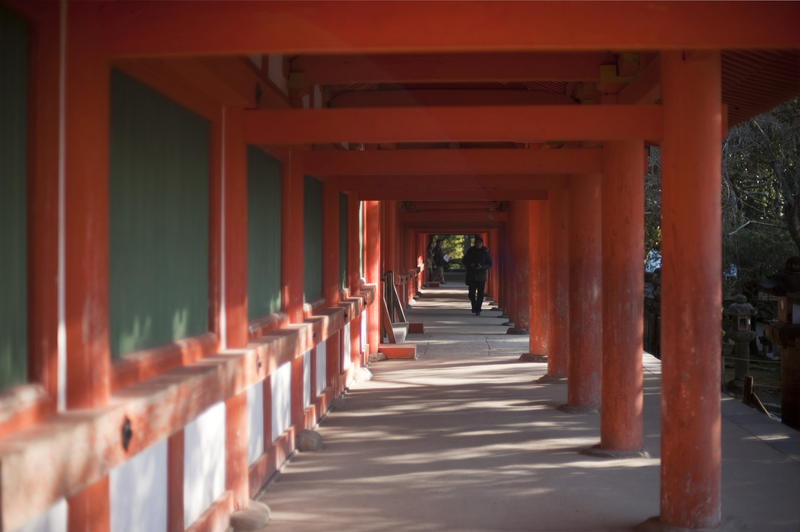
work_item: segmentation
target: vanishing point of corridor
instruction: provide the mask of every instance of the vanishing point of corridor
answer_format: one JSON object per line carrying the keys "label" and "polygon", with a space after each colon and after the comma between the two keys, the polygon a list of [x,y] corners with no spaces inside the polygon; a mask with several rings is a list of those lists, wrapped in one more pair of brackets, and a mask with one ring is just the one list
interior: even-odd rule
{"label": "vanishing point of corridor", "polygon": [[[428,288],[412,303],[407,319],[424,323],[424,334],[410,335],[407,341],[417,343],[419,360],[386,360],[371,364],[372,379],[354,383],[318,427],[326,446],[322,452],[298,453],[260,496],[272,509],[270,529],[299,531],[324,529],[356,531],[393,530],[448,530],[605,531],[630,530],[659,512],[659,408],[660,360],[644,354],[644,447],[649,457],[618,459],[599,458],[581,453],[599,442],[600,417],[598,413],[572,414],[557,409],[566,402],[567,381],[537,383],[546,371],[546,363],[518,363],[519,355],[527,350],[528,335],[507,335],[505,320],[490,302],[479,318],[470,313],[464,285],[454,277],[440,288]],[[763,419],[753,411],[728,398],[723,400],[723,530],[796,531],[797,502],[800,498],[800,445],[795,431]]]}

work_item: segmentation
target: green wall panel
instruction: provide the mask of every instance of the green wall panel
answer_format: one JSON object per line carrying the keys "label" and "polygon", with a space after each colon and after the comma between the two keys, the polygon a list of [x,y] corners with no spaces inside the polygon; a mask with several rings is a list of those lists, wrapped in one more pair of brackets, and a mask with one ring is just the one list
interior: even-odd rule
{"label": "green wall panel", "polygon": [[311,302],[322,298],[322,186],[320,182],[312,177],[306,176],[304,186],[304,301]]}
{"label": "green wall panel", "polygon": [[5,9],[0,8],[0,295],[0,376],[0,389],[27,382],[27,319],[26,269],[27,261],[26,210],[27,90],[27,28],[22,20]]}
{"label": "green wall panel", "polygon": [[340,193],[339,200],[339,278],[340,288],[346,287],[347,281],[347,207],[348,203],[346,195]]}
{"label": "green wall panel", "polygon": [[109,311],[111,352],[114,357],[203,333],[208,330],[209,152],[209,125],[207,121],[121,73],[113,71],[111,77],[109,212]]}
{"label": "green wall panel", "polygon": [[247,157],[248,202],[247,207],[248,229],[248,275],[247,279],[248,295],[248,319],[254,319],[279,311],[281,306],[281,163],[256,147],[248,146]]}

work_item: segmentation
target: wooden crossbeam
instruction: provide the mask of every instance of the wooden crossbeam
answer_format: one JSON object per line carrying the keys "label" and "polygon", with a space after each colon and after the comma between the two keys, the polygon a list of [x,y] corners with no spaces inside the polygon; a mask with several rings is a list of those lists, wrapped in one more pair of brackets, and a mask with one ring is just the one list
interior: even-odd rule
{"label": "wooden crossbeam", "polygon": [[300,56],[292,62],[292,71],[301,73],[305,86],[335,84],[413,82],[417,83],[436,82],[516,82],[557,80],[562,81],[598,81],[600,77],[600,65],[607,62],[615,63],[612,55],[604,52],[517,52],[507,54],[485,53],[444,54],[384,54],[331,56],[327,55]]}
{"label": "wooden crossbeam", "polygon": [[659,140],[662,133],[662,108],[656,105],[605,105],[583,106],[565,106],[437,107],[339,109],[253,110],[244,112],[244,135],[247,143],[286,145],[294,144],[352,142],[375,143],[408,142],[470,142],[501,141],[512,142],[635,140]]}
{"label": "wooden crossbeam", "polygon": [[124,2],[76,2],[70,4],[70,18],[82,32],[81,37],[97,39],[97,49],[115,56],[249,54],[375,53],[558,50],[622,50],[800,48],[797,22],[800,18],[800,4],[793,2],[506,2],[290,2],[208,1],[199,10],[195,3],[179,1],[128,1]]}
{"label": "wooden crossbeam", "polygon": [[352,151],[312,151],[303,153],[303,167],[305,172],[316,177],[342,175],[352,176],[415,175],[433,176],[438,175],[491,175],[582,174],[602,171],[602,150],[598,148],[579,149],[554,149],[544,150],[520,149],[414,150]]}

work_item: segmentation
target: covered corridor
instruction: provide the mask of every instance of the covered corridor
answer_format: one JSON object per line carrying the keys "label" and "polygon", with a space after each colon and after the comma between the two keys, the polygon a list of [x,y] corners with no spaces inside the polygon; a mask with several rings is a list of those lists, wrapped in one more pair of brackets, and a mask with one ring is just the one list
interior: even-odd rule
{"label": "covered corridor", "polygon": [[[372,422],[362,437],[346,429],[327,438],[343,465],[320,464],[316,472],[348,466],[380,478],[393,470],[391,462],[345,463],[370,449],[367,434],[398,433],[378,417],[344,414],[384,407],[408,425],[408,446],[450,439],[432,424],[454,427],[449,459],[461,467],[488,442],[489,483],[531,494],[557,494],[542,515],[572,519],[597,473],[613,470],[643,501],[636,515],[618,500],[604,508],[611,527],[658,515],[656,527],[715,528],[741,504],[722,487],[727,472],[722,443],[724,403],[719,400],[721,307],[720,146],[728,128],[800,93],[800,2],[421,2],[0,0],[0,508],[0,532],[223,532],[288,460],[300,432],[315,425],[350,388],[329,423]],[[427,242],[438,234],[481,235],[492,255],[486,290],[506,317],[474,317],[463,336],[464,313],[424,308],[451,290],[425,292]],[[652,361],[642,354],[644,173],[649,151],[660,151],[662,256],[660,406],[654,402]],[[390,331],[418,291],[424,296],[408,310],[428,326],[417,362],[369,362],[392,348]],[[419,493],[437,484],[422,446],[406,459],[419,468]],[[409,385],[433,406],[429,416],[405,416],[410,394]],[[316,503],[288,493],[298,505],[275,513],[287,526]],[[567,454],[592,441],[617,459],[607,462]],[[536,527],[526,505],[507,506],[513,526]],[[471,502],[479,494],[466,470],[453,480]],[[569,474],[580,480],[568,492],[577,506],[559,504]],[[480,418],[503,425],[476,429],[463,408]],[[374,364],[375,382],[359,384],[356,377]],[[520,336],[504,336],[498,323],[511,323]],[[334,456],[299,457],[293,467]],[[376,520],[381,513],[365,504],[358,509]],[[511,364],[520,355],[547,363]],[[417,386],[428,379],[443,379],[445,386]],[[436,395],[458,388],[461,400]],[[564,402],[571,415],[549,408]]]}
{"label": "covered corridor", "polygon": [[[372,365],[373,379],[356,383],[318,427],[327,447],[321,452],[298,454],[258,498],[270,506],[275,529],[303,531],[323,527],[342,530],[459,531],[513,530],[524,531],[625,531],[657,514],[660,438],[660,360],[644,354],[644,448],[649,456],[616,460],[583,454],[599,442],[599,413],[573,414],[558,409],[567,402],[566,382],[537,382],[546,372],[546,363],[518,363],[519,354],[527,349],[527,338],[508,334],[498,311],[486,311],[479,319],[470,314],[463,285],[449,282],[446,288],[427,288],[407,313],[410,320],[424,322],[425,334],[408,337],[418,344],[419,360],[387,360]],[[796,531],[800,493],[800,436],[796,431],[768,420],[728,396],[722,401],[723,530]]]}

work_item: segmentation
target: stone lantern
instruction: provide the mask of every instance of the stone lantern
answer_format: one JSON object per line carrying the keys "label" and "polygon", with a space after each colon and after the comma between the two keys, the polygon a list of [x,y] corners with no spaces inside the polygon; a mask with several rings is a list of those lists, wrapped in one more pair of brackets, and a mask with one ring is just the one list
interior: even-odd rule
{"label": "stone lantern", "polygon": [[757,311],[747,300],[743,294],[737,294],[734,299],[734,303],[728,306],[725,313],[732,320],[727,334],[735,343],[734,353],[735,357],[735,371],[734,380],[727,385],[737,391],[743,391],[745,378],[749,372],[749,349],[750,343],[755,337],[755,332],[751,328],[751,319]]}
{"label": "stone lantern", "polygon": [[768,339],[781,348],[781,412],[782,422],[796,429],[800,429],[800,257],[788,258],[784,271],[774,275],[760,283],[761,289],[778,296],[778,322],[766,327],[765,332]]}

